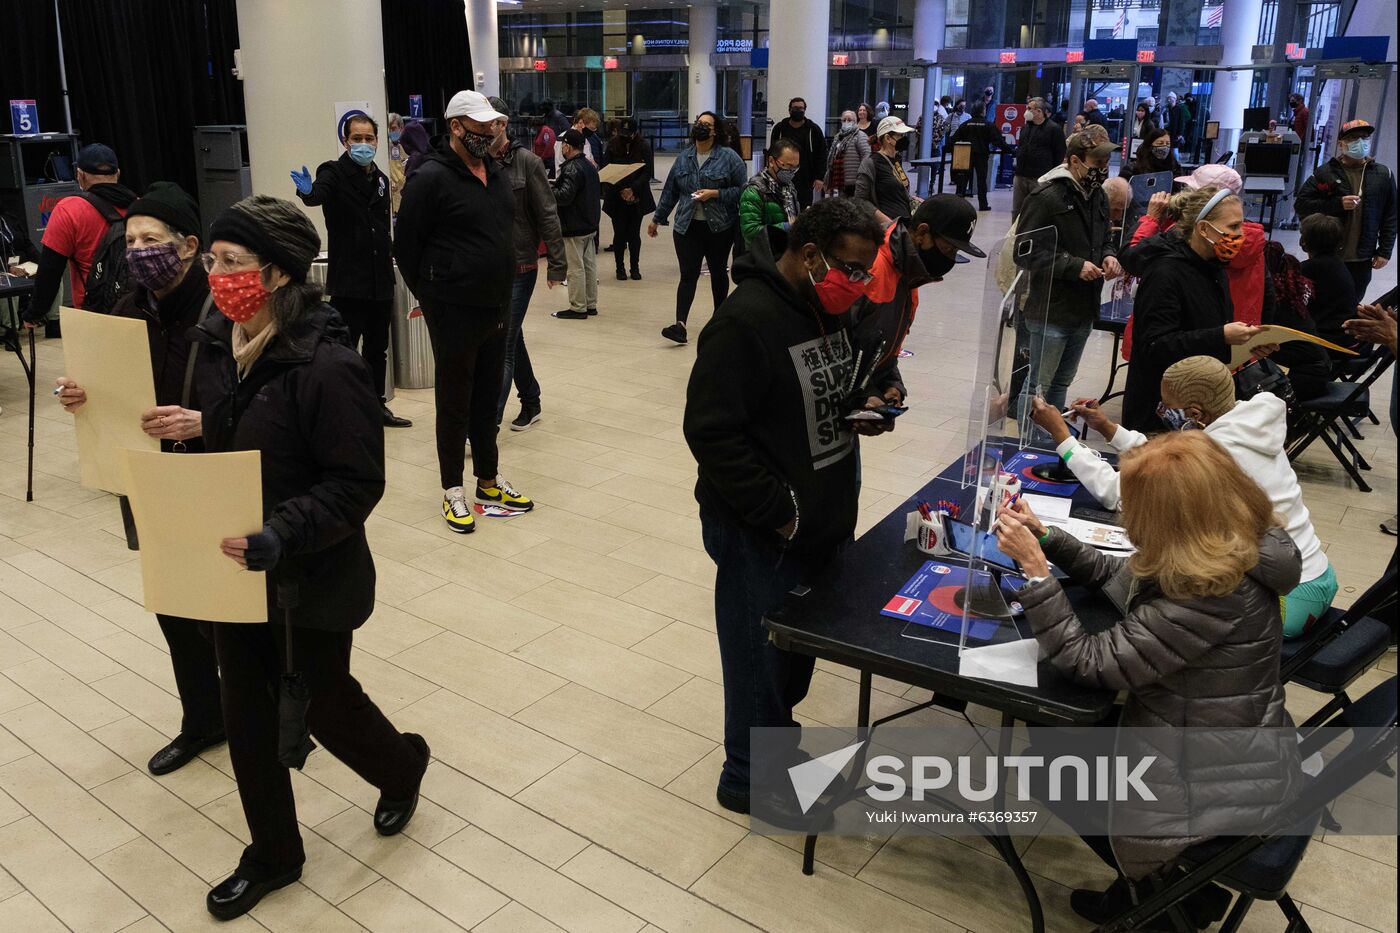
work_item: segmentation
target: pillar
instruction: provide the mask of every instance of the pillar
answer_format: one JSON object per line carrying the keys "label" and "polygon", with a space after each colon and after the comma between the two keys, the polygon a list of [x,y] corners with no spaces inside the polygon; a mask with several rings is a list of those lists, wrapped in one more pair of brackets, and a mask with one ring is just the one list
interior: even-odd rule
{"label": "pillar", "polygon": [[465,7],[471,60],[477,90],[488,96],[500,96],[499,37],[496,0],[466,0]]}
{"label": "pillar", "polygon": [[[946,28],[946,0],[916,0],[913,30],[914,57],[921,60],[934,61],[943,44]],[[919,134],[919,159],[932,158],[932,138],[926,130],[932,125],[933,115],[941,84],[939,68],[930,65],[925,79],[913,79],[910,83],[910,96],[911,114],[917,108],[924,131]],[[919,171],[918,192],[927,195],[932,170],[924,168]]]}
{"label": "pillar", "polygon": [[718,10],[713,6],[697,6],[690,7],[688,37],[689,85],[687,98],[689,114],[691,122],[703,111],[717,109],[717,80],[712,58],[716,46]]}
{"label": "pillar", "polygon": [[771,0],[769,13],[770,23],[768,83],[768,111],[772,120],[786,119],[788,100],[801,96],[807,103],[807,118],[824,127],[827,116],[830,10],[828,3],[814,3],[809,0]]}
{"label": "pillar", "polygon": [[[1161,4],[1162,10],[1159,16],[1159,46],[1196,46],[1198,41],[1203,4],[1202,0],[1172,0]],[[1180,99],[1192,89],[1193,70],[1188,69],[1163,69],[1158,102],[1164,104],[1167,93],[1175,92]]]}
{"label": "pillar", "polygon": [[[1212,151],[1216,154],[1235,149],[1242,128],[1244,111],[1249,105],[1254,70],[1249,67],[1253,59],[1253,47],[1258,34],[1258,25],[1262,12],[1262,0],[1226,0],[1221,35],[1223,50],[1222,64],[1229,66],[1247,66],[1242,70],[1216,73],[1211,100],[1209,118],[1220,122],[1220,137]],[[1204,127],[1198,116],[1198,125],[1203,131]]]}
{"label": "pillar", "polygon": [[[1381,163],[1394,168],[1397,164],[1397,144],[1396,121],[1397,83],[1396,70],[1392,68],[1386,80],[1367,80],[1354,83],[1355,118],[1366,119],[1378,128],[1372,139],[1372,154]],[[1345,30],[1346,36],[1389,36],[1388,58],[1393,61],[1397,51],[1397,22],[1393,6],[1377,3],[1358,3]],[[1334,131],[1330,139],[1330,146],[1335,152],[1336,128],[1344,121],[1334,119]],[[1329,158],[1333,152],[1323,152],[1323,159]],[[1347,88],[1347,94],[1353,94],[1353,89]]]}
{"label": "pillar", "polygon": [[[345,3],[334,0],[300,0],[295,4],[278,0],[237,0],[243,82],[253,192],[294,200],[295,190],[288,171],[336,158],[343,149],[337,135],[335,103],[347,101],[368,101],[370,114],[381,124],[378,164],[387,174],[387,116],[381,14],[377,4]],[[312,208],[307,212],[325,240],[325,229],[321,210]]]}

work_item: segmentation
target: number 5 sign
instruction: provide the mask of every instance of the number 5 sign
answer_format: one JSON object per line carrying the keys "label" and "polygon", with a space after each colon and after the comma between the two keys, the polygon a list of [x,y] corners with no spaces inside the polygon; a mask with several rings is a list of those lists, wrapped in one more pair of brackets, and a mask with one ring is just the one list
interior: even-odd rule
{"label": "number 5 sign", "polygon": [[36,135],[40,132],[37,111],[37,105],[35,100],[9,100],[13,135]]}

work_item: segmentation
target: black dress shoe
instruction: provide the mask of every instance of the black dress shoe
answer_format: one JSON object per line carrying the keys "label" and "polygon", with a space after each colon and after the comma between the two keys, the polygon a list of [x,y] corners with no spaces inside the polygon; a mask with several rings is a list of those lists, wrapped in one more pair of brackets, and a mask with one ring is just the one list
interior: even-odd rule
{"label": "black dress shoe", "polygon": [[627,272],[621,267],[616,268],[616,276],[617,280],[622,281],[627,281]]}
{"label": "black dress shoe", "polygon": [[399,428],[407,428],[412,427],[413,423],[411,420],[397,416],[386,406],[382,406],[382,419],[384,427]]}
{"label": "black dress shoe", "polygon": [[642,276],[638,268],[633,268],[630,273],[631,280],[638,281],[642,279]]}
{"label": "black dress shoe", "polygon": [[245,914],[255,907],[267,894],[296,882],[301,876],[303,869],[299,866],[292,871],[268,881],[251,881],[242,877],[236,872],[209,891],[206,897],[206,907],[215,918],[225,921],[234,919]]}
{"label": "black dress shoe", "polygon": [[552,312],[552,317],[559,319],[572,320],[585,320],[589,316],[587,311],[578,311],[570,309],[566,309],[560,311]]}
{"label": "black dress shoe", "polygon": [[152,756],[148,764],[148,770],[154,775],[164,775],[177,770],[195,758],[203,750],[226,741],[224,733],[220,732],[207,737],[199,738],[181,734]]}
{"label": "black dress shoe", "polygon": [[412,733],[404,733],[404,739],[421,753],[423,765],[418,784],[410,798],[397,800],[380,797],[374,815],[374,824],[376,831],[383,836],[393,836],[403,831],[416,811],[422,779],[430,759],[430,749],[425,739],[420,735]]}

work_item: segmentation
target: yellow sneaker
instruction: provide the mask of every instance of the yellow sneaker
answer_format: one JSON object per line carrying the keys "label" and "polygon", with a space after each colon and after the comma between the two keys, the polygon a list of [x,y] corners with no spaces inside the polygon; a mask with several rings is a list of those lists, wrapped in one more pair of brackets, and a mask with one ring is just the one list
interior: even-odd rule
{"label": "yellow sneaker", "polygon": [[534,504],[532,500],[520,494],[506,481],[502,477],[497,477],[494,485],[484,486],[479,481],[476,489],[475,502],[484,506],[495,506],[515,511],[523,512],[531,510]]}
{"label": "yellow sneaker", "polygon": [[472,510],[465,497],[461,487],[457,487],[444,496],[442,508],[442,514],[448,526],[452,531],[463,534],[472,533],[475,529],[475,521]]}

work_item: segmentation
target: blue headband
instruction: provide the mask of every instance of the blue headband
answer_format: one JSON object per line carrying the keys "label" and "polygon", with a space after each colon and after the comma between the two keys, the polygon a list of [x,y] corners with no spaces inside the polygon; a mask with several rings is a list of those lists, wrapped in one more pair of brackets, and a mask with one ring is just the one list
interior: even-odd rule
{"label": "blue headband", "polygon": [[1207,219],[1213,209],[1227,197],[1233,196],[1233,192],[1229,188],[1221,187],[1210,199],[1196,218],[1195,222],[1200,222]]}

